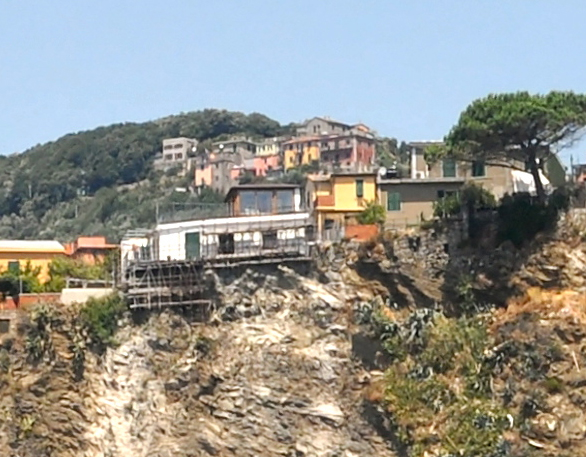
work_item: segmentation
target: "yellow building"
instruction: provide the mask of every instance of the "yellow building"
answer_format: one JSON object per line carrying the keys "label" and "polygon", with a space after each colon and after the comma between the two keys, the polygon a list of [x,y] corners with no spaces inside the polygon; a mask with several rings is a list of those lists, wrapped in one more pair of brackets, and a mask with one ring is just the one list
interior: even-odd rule
{"label": "yellow building", "polygon": [[313,211],[316,220],[318,234],[333,230],[341,230],[348,225],[354,224],[357,215],[363,211],[367,203],[373,201],[378,201],[376,181],[376,173],[368,172],[347,173],[341,172],[328,175],[309,175],[306,190],[306,197],[308,205]]}
{"label": "yellow building", "polygon": [[54,258],[60,256],[65,255],[65,247],[60,243],[56,241],[33,241],[11,240],[0,240],[0,272],[9,271],[17,272],[22,269],[24,269],[29,261],[33,268],[40,267],[39,281],[46,282],[49,278],[49,265]]}
{"label": "yellow building", "polygon": [[303,165],[310,165],[312,162],[320,160],[320,142],[318,137],[302,137],[298,138],[295,138],[283,143],[284,155],[284,169],[286,170]]}

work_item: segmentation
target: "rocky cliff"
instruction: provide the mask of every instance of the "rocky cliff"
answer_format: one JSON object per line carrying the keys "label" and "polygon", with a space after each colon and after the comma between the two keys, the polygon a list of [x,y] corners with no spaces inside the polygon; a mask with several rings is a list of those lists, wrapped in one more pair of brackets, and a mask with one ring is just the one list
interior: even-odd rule
{"label": "rocky cliff", "polygon": [[[168,310],[123,317],[113,343],[102,354],[91,351],[80,328],[77,309],[41,307],[22,317],[17,331],[0,339],[0,455],[14,457],[111,456],[307,456],[533,456],[586,455],[585,401],[586,333],[584,329],[584,233],[574,221],[567,221],[528,251],[498,250],[476,253],[437,232],[396,235],[366,245],[330,246],[320,251],[314,270],[303,275],[285,267],[248,271],[229,277],[210,274],[210,283],[216,291],[216,309],[205,323],[187,314]],[[466,302],[493,294],[501,306],[466,307]],[[470,287],[458,290],[464,272]]]}
{"label": "rocky cliff", "polygon": [[206,326],[182,314],[169,311],[142,316],[143,322],[126,322],[116,336],[118,345],[99,357],[86,350],[83,377],[76,375],[71,310],[55,310],[43,318],[43,356],[35,364],[30,361],[30,332],[39,325],[34,320],[21,324],[23,335],[3,341],[0,410],[0,448],[5,456],[206,456],[330,456],[393,455],[389,445],[374,429],[363,409],[361,389],[369,374],[351,357],[352,303],[373,298],[367,290],[357,291],[338,280],[323,284],[282,267],[270,273],[249,271],[227,284],[216,276],[219,307]]}

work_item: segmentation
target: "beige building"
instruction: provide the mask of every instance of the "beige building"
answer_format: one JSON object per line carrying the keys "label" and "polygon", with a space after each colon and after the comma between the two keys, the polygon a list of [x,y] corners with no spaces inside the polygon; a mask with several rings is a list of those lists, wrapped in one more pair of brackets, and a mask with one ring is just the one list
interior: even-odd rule
{"label": "beige building", "polygon": [[390,226],[396,225],[400,226],[417,225],[426,220],[433,219],[433,203],[458,191],[464,183],[464,178],[442,178],[398,179],[379,179],[378,183],[380,203],[386,208],[386,224]]}
{"label": "beige building", "polygon": [[[451,179],[455,178],[476,184],[483,187],[493,193],[498,200],[507,193],[513,193],[513,178],[510,168],[498,166],[488,166],[481,162],[457,162],[452,159],[446,159],[438,162],[430,166],[425,162],[424,155],[424,151],[427,146],[434,144],[442,144],[439,142],[420,142],[409,144],[411,151],[411,179]],[[518,164],[518,168],[523,168],[523,164]]]}
{"label": "beige building", "polygon": [[154,165],[156,169],[164,170],[177,166],[185,169],[189,168],[190,162],[190,157],[194,155],[198,144],[198,140],[184,137],[165,139],[163,139],[162,151],[155,159]]}
{"label": "beige building", "polygon": [[386,220],[388,225],[415,225],[424,220],[430,220],[433,216],[433,206],[436,201],[457,192],[466,183],[474,183],[490,191],[498,199],[508,193],[513,193],[514,189],[513,175],[510,168],[495,166],[487,166],[481,162],[470,163],[466,162],[457,162],[451,159],[446,159],[430,165],[424,160],[424,149],[429,146],[440,142],[418,142],[409,144],[411,151],[411,176],[406,179],[387,179],[379,178],[378,182],[380,203],[386,208],[387,215]]}

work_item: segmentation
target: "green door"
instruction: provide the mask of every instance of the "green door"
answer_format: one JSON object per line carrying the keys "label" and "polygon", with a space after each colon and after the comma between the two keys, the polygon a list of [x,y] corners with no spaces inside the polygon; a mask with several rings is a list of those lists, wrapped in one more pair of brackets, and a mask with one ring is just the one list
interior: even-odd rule
{"label": "green door", "polygon": [[186,259],[196,259],[200,257],[200,233],[198,232],[185,233],[185,241]]}

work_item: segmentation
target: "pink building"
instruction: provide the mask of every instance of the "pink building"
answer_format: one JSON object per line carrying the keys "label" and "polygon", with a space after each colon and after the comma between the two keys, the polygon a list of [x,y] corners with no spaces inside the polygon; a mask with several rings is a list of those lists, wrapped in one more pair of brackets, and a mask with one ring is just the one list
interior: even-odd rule
{"label": "pink building", "polygon": [[278,169],[280,166],[280,158],[278,154],[263,156],[259,156],[255,157],[253,162],[254,172],[256,176],[266,176],[269,171]]}

